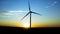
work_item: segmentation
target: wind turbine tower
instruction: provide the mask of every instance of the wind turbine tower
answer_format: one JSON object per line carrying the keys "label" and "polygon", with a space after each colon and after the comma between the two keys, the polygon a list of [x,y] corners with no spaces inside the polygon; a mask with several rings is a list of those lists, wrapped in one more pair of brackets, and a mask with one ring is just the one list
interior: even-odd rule
{"label": "wind turbine tower", "polygon": [[41,15],[41,14],[34,12],[32,12],[30,6],[30,2],[28,0],[28,6],[29,12],[20,20],[23,20],[27,15],[31,15],[29,16],[30,18],[30,29],[31,27],[31,17],[32,13],[35,14],[42,16]]}

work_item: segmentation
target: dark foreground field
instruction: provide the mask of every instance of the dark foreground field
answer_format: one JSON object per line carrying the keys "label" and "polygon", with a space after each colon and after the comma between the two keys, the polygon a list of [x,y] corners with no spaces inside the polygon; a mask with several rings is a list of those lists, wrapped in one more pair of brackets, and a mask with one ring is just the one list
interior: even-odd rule
{"label": "dark foreground field", "polygon": [[29,33],[33,32],[34,33],[39,32],[37,33],[46,32],[60,32],[60,27],[45,27],[43,28],[39,27],[41,28],[36,28],[26,29],[18,27],[10,27],[4,26],[0,26],[0,32],[8,32],[17,33],[18,32],[19,33],[24,32],[28,33],[29,31]]}

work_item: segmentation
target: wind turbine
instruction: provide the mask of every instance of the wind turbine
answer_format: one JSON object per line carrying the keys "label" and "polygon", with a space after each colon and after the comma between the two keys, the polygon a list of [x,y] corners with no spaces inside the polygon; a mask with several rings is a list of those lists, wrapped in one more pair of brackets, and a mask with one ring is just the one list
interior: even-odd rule
{"label": "wind turbine", "polygon": [[28,0],[28,6],[29,12],[20,20],[23,20],[26,16],[30,14],[30,29],[31,27],[31,17],[32,13],[35,14],[42,16],[41,15],[41,14],[34,12],[31,11],[30,6],[30,2]]}

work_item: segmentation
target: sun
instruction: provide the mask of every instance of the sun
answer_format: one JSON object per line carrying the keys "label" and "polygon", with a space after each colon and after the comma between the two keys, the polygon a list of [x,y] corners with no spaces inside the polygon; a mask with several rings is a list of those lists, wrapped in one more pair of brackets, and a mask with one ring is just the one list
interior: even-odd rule
{"label": "sun", "polygon": [[29,28],[29,23],[24,23],[24,27],[27,28]]}

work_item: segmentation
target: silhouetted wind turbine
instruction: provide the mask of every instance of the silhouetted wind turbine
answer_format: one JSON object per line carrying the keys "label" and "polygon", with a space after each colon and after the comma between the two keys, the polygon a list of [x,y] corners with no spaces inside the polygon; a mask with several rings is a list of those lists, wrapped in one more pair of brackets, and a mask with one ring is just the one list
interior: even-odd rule
{"label": "silhouetted wind turbine", "polygon": [[30,14],[30,29],[31,27],[31,18],[32,12],[34,14],[41,15],[41,14],[34,12],[31,11],[30,6],[30,2],[28,0],[28,6],[29,12],[20,20],[23,20],[26,16]]}

